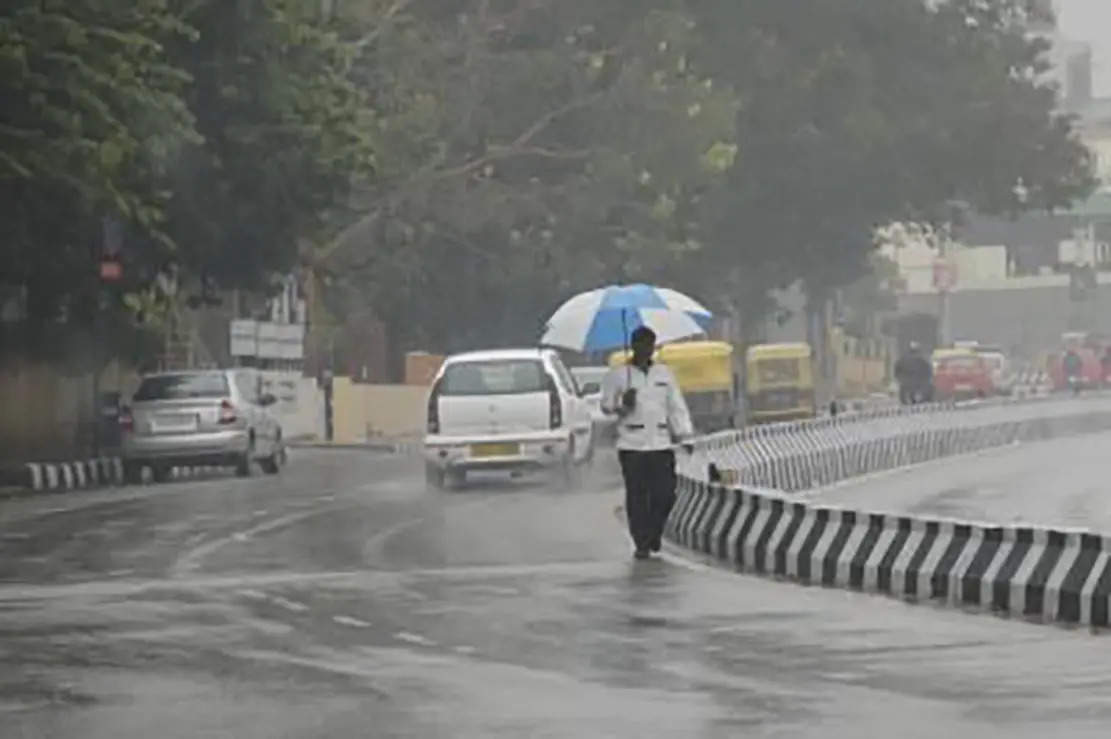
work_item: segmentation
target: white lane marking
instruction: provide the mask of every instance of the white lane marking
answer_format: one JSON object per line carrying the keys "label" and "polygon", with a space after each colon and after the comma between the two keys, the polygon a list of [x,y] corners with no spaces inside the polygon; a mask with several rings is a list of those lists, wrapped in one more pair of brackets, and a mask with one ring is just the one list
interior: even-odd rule
{"label": "white lane marking", "polygon": [[356,628],[369,628],[371,623],[350,616],[342,615],[338,615],[331,618],[334,622],[340,625]]}
{"label": "white lane marking", "polygon": [[330,508],[292,513],[235,533],[230,536],[219,538],[196,547],[185,553],[174,565],[171,570],[171,576],[176,578],[197,569],[203,560],[233,542],[238,542],[290,526],[307,519],[323,515],[335,513],[340,509]]}
{"label": "white lane marking", "polygon": [[30,539],[31,537],[30,533],[20,532],[14,532],[12,533],[6,533],[1,536],[0,537],[5,540],[17,540],[21,541]]}
{"label": "white lane marking", "polygon": [[420,646],[433,647],[437,645],[436,642],[420,635],[409,632],[402,631],[394,634],[394,637],[400,641]]}
{"label": "white lane marking", "polygon": [[317,500],[323,502],[331,502],[336,499],[336,495],[327,494],[329,495],[322,495],[317,497]]}
{"label": "white lane marking", "polygon": [[267,594],[261,591],[252,589],[244,589],[238,591],[238,594],[243,597],[253,600],[267,600],[268,598]]}
{"label": "white lane marking", "polygon": [[289,611],[296,613],[302,613],[308,611],[309,607],[302,603],[285,598],[281,596],[275,596],[270,599],[274,604]]}
{"label": "white lane marking", "polygon": [[385,558],[383,554],[389,540],[407,530],[418,527],[426,521],[425,517],[421,516],[400,521],[369,537],[364,543],[362,551],[362,558],[364,562],[371,563]]}
{"label": "white lane marking", "polygon": [[124,568],[120,569],[111,570],[106,574],[111,577],[120,577],[132,574],[136,571],[130,568]]}
{"label": "white lane marking", "polygon": [[459,654],[468,655],[472,655],[478,652],[478,649],[472,646],[467,646],[458,646],[453,648],[453,651]]}
{"label": "white lane marking", "polygon": [[267,509],[260,509],[253,511],[252,515],[261,517],[267,515],[268,511]]}
{"label": "white lane marking", "polygon": [[362,587],[392,586],[424,578],[435,578],[458,581],[479,577],[532,577],[544,574],[611,574],[617,566],[625,565],[625,558],[601,560],[569,560],[538,564],[482,565],[389,571],[360,569],[343,571],[300,573],[252,573],[230,576],[195,576],[172,580],[161,578],[144,580],[79,582],[67,584],[35,585],[20,584],[0,585],[0,601],[59,599],[79,597],[132,597],[146,593],[177,592],[185,588],[197,590],[214,589],[239,589],[250,587],[321,585]]}

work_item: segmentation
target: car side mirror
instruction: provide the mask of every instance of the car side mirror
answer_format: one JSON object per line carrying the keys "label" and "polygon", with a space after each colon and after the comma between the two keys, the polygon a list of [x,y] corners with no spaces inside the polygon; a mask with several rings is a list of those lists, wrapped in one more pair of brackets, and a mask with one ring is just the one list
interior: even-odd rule
{"label": "car side mirror", "polygon": [[273,394],[269,393],[265,393],[259,396],[258,403],[259,405],[265,407],[271,406],[277,402],[277,398]]}
{"label": "car side mirror", "polygon": [[580,397],[586,397],[592,395],[599,394],[601,391],[601,387],[599,383],[593,382],[587,382],[580,389]]}

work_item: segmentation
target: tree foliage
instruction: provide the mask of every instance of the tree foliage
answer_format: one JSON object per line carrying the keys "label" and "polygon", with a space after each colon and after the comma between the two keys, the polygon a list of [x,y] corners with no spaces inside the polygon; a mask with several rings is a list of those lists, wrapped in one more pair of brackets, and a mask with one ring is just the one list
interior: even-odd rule
{"label": "tree foliage", "polygon": [[[953,200],[991,214],[1028,208],[1062,208],[1091,190],[1092,182],[1087,152],[1075,138],[1070,120],[1054,113],[1054,91],[1042,80],[1045,47],[1024,33],[1025,4],[1012,0],[956,0],[931,6],[915,0],[847,0],[835,3],[808,3],[803,23],[799,4],[749,0],[709,0],[700,4],[701,25],[711,34],[704,46],[715,70],[743,93],[737,133],[746,156],[733,172],[716,221],[719,250],[707,253],[711,265],[734,263],[748,276],[739,285],[804,281],[811,295],[853,281],[866,266],[876,227],[894,220],[940,221],[948,217]],[[1020,181],[1029,188],[1029,200],[1020,203],[1014,191]]]}
{"label": "tree foliage", "polygon": [[124,224],[128,288],[143,288],[168,259],[183,264],[192,275],[207,274],[224,286],[258,286],[273,271],[293,267],[301,239],[319,237],[328,209],[345,198],[349,185],[372,170],[371,144],[364,123],[370,109],[349,76],[350,51],[319,13],[319,4],[308,0],[109,0],[14,0],[0,14],[0,185],[4,258],[0,281],[26,288],[31,318],[84,320],[96,313],[96,266],[102,244],[102,220],[108,216]]}
{"label": "tree foliage", "polygon": [[533,341],[546,315],[565,297],[608,281],[646,280],[686,289],[718,309],[746,316],[768,309],[768,290],[802,280],[815,300],[869,272],[876,228],[893,221],[942,222],[959,202],[989,214],[1065,207],[1092,187],[1090,162],[1044,79],[1045,46],[1026,34],[1028,0],[839,0],[835,2],[770,2],[766,0],[283,0],[12,0],[0,14],[0,188],[3,194],[4,282],[27,286],[37,314],[54,318],[65,304],[83,315],[103,214],[126,222],[132,275],[141,282],[168,257],[227,286],[256,287],[302,260],[332,315],[374,313],[388,324],[396,350]]}
{"label": "tree foliage", "polygon": [[452,3],[412,3],[366,46],[359,67],[379,109],[380,177],[361,202],[365,213],[344,235],[327,264],[343,274],[354,295],[369,302],[405,344],[445,347],[534,340],[544,314],[570,292],[610,280],[655,276],[701,246],[702,234],[695,204],[702,191],[719,183],[732,158],[735,97],[725,86],[713,87],[689,60],[697,37],[674,3],[492,2],[474,0]]}

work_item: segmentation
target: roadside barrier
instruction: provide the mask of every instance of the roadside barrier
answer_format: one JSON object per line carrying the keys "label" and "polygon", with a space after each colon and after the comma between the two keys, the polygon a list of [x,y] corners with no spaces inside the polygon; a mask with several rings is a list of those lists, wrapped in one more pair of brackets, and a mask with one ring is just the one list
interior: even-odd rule
{"label": "roadside barrier", "polygon": [[44,491],[80,489],[122,484],[124,477],[122,463],[118,457],[103,457],[94,459],[55,463],[30,463],[23,465],[18,484],[30,490]]}
{"label": "roadside barrier", "polygon": [[916,601],[929,601],[1039,620],[1108,627],[1111,608],[1111,537],[1073,530],[1002,526],[883,514],[811,505],[778,495],[681,478],[677,508],[669,522],[667,536],[672,542],[731,564],[739,570],[810,584],[884,594]]}
{"label": "roadside barrier", "polygon": [[[27,463],[8,470],[3,482],[10,486],[33,492],[59,492],[125,485],[123,462],[119,457],[103,457],[94,459],[51,463]],[[227,472],[231,467],[205,466],[175,466],[169,469],[168,479],[176,480],[199,479]]]}
{"label": "roadside barrier", "polygon": [[671,542],[730,564],[739,570],[810,584],[887,594],[896,597],[986,610],[1038,620],[1107,627],[1111,610],[1111,538],[1085,531],[1025,526],[1007,526],[856,511],[792,499],[789,493],[826,486],[852,477],[1008,444],[1111,429],[1111,397],[1095,396],[1078,399],[926,408],[747,429],[701,439],[694,455],[680,467],[678,499],[665,534]]}

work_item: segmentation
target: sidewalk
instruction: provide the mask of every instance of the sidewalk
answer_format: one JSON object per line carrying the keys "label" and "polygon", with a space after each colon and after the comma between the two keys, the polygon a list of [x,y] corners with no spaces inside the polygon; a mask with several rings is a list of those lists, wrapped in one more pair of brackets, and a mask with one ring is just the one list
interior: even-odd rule
{"label": "sidewalk", "polygon": [[407,454],[418,455],[423,447],[422,441],[411,439],[383,439],[370,439],[360,442],[341,442],[316,439],[292,439],[287,442],[288,446],[293,449],[319,449],[342,450],[356,450],[378,452],[390,454]]}

